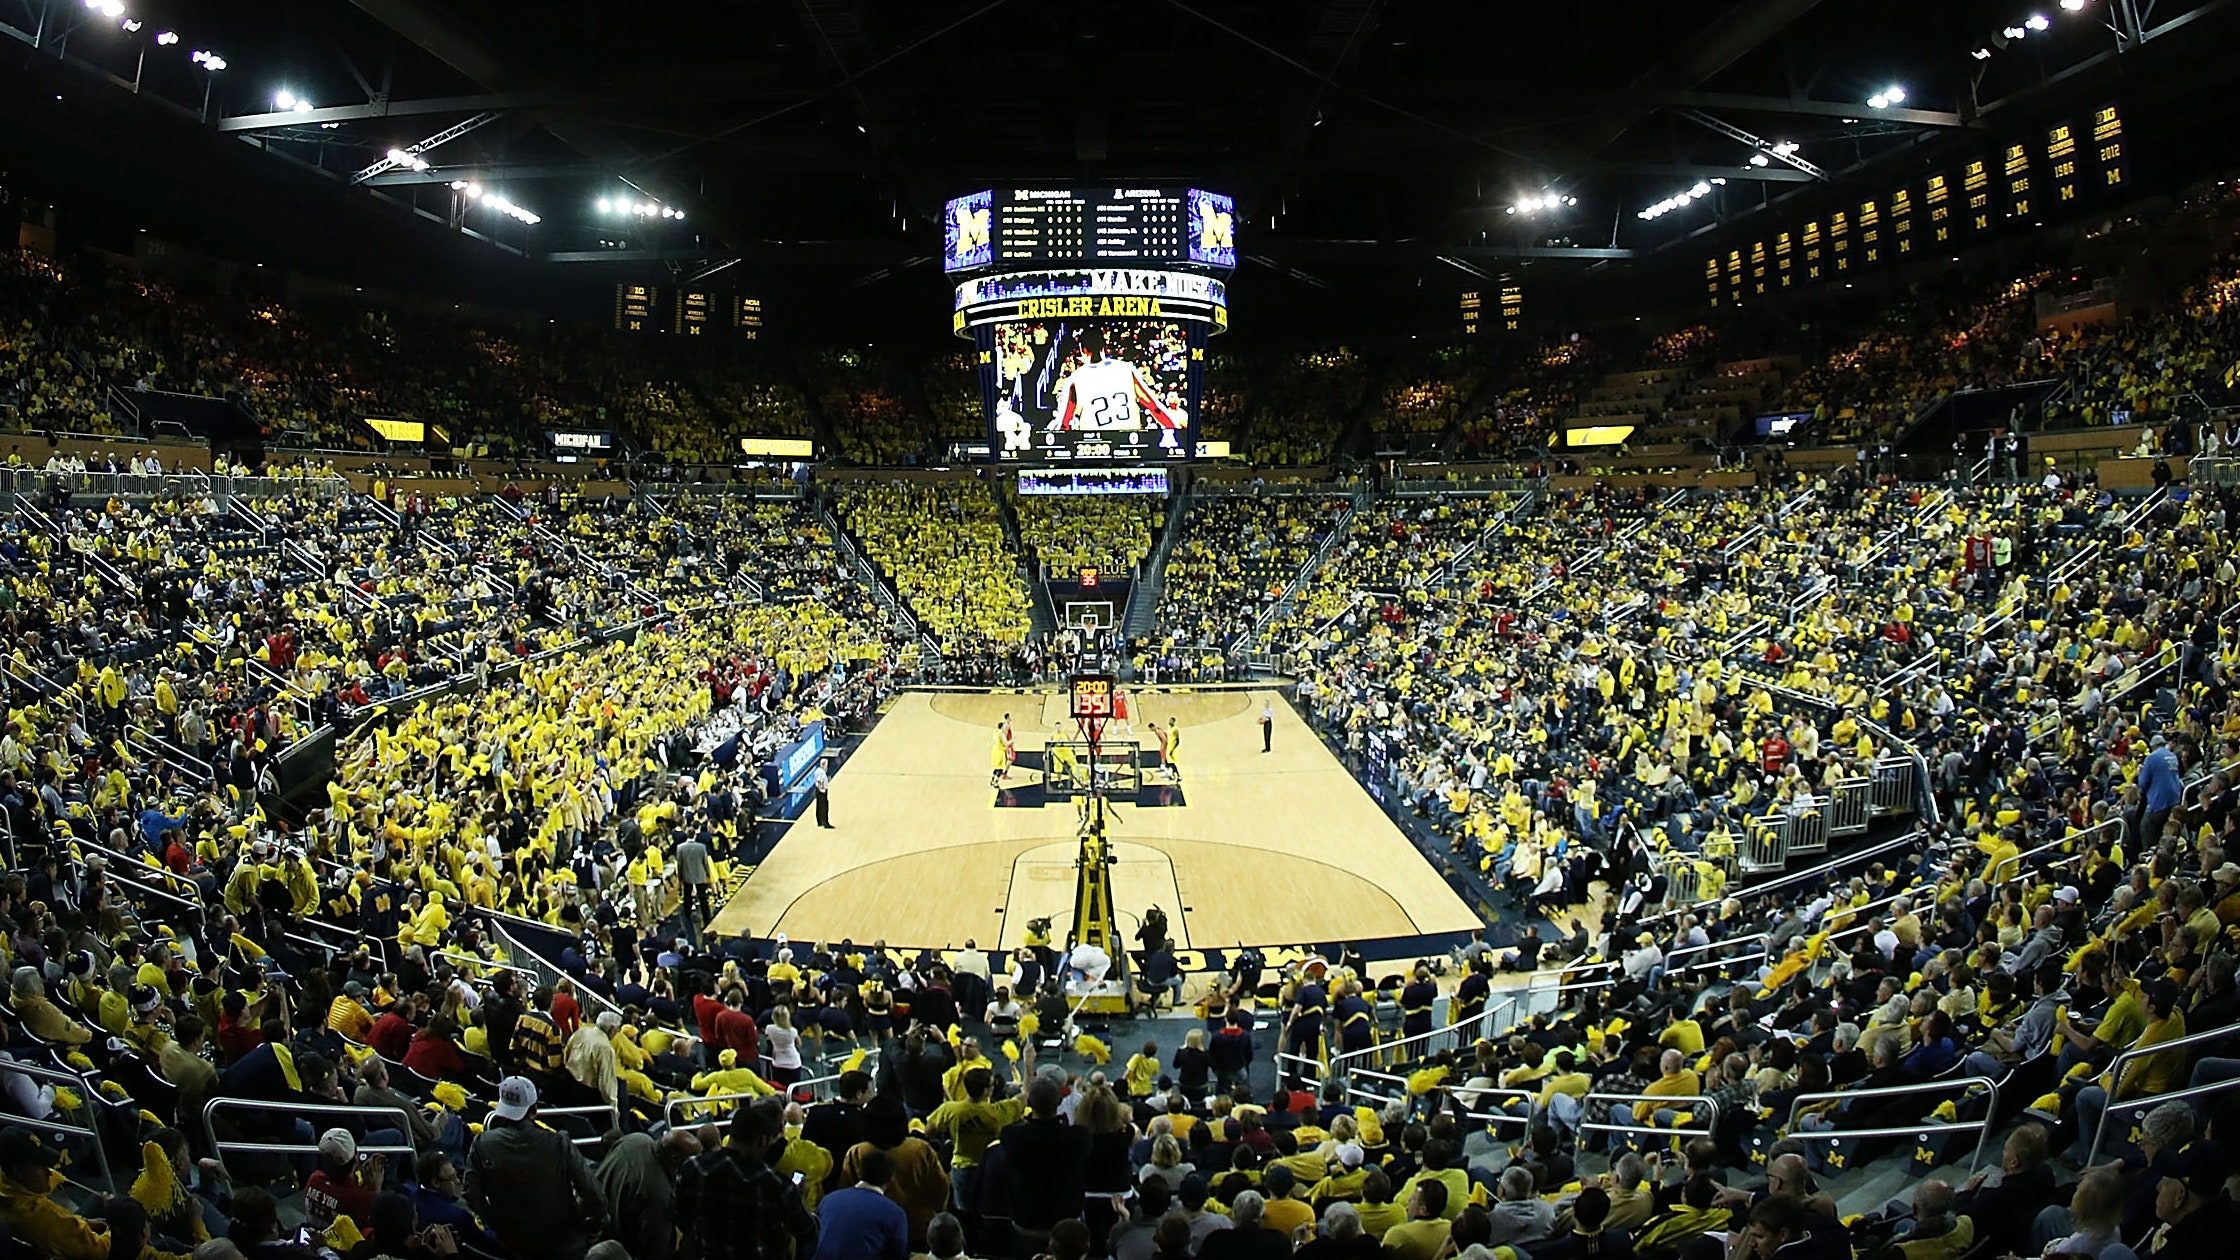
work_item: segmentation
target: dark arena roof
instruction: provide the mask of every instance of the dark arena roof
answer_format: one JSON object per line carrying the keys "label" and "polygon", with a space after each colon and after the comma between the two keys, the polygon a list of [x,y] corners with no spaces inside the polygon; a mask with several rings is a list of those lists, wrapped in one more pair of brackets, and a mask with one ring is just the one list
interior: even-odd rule
{"label": "dark arena roof", "polygon": [[[2162,192],[2230,161],[2235,6],[2223,0],[1897,0],[1869,5],[1792,0],[1593,0],[1537,5],[1329,0],[1306,3],[771,0],[724,4],[392,0],[0,1],[9,71],[0,82],[0,156],[17,195],[66,206],[64,233],[120,250],[134,233],[333,276],[593,312],[616,280],[725,276],[792,310],[791,329],[831,335],[940,330],[939,230],[944,199],[997,182],[1181,182],[1233,192],[1238,208],[1237,326],[1392,314],[1390,304],[1423,289],[1448,308],[1457,285],[1531,275],[1539,313],[1683,301],[1710,253],[1895,184],[2023,141],[2042,151],[2047,125],[2120,103],[2135,193]],[[537,221],[463,199],[470,182]]]}

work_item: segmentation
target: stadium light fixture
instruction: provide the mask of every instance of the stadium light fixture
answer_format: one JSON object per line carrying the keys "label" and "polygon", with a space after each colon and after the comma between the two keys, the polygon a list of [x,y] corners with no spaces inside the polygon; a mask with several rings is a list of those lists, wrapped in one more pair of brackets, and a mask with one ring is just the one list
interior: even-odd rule
{"label": "stadium light fixture", "polygon": [[2059,0],[2060,8],[2069,12],[2079,12],[2087,7],[2087,0]]}
{"label": "stadium light fixture", "polygon": [[1714,186],[1723,185],[1726,181],[1722,178],[1714,178],[1706,181],[1698,181],[1683,191],[1645,208],[1637,213],[1637,218],[1646,221],[1655,219],[1686,206],[1701,198],[1708,196]]}
{"label": "stadium light fixture", "polygon": [[1987,46],[1974,49],[1970,54],[1973,59],[1980,61],[1988,60],[1993,54],[1992,49]]}
{"label": "stadium light fixture", "polygon": [[276,110],[283,112],[292,111],[297,103],[297,99],[288,89],[282,89],[274,95],[274,105]]}
{"label": "stadium light fixture", "polygon": [[227,68],[227,62],[221,55],[211,52],[197,50],[190,55],[190,61],[201,66],[207,71],[214,73],[221,72]]}
{"label": "stadium light fixture", "polygon": [[2050,19],[2041,13],[2034,13],[2027,18],[2023,24],[2030,31],[2042,32],[2048,30],[2051,24]]}
{"label": "stadium light fixture", "polygon": [[1514,203],[1506,209],[1506,213],[1511,214],[1523,213],[1528,214],[1577,204],[1577,197],[1546,192],[1539,195],[1525,197]]}
{"label": "stadium light fixture", "polygon": [[128,33],[136,33],[143,28],[144,23],[137,18],[124,18],[121,23],[121,29]]}
{"label": "stadium light fixture", "polygon": [[84,6],[89,10],[110,18],[122,18],[125,11],[123,0],[84,0]]}
{"label": "stadium light fixture", "polygon": [[526,225],[534,225],[541,222],[541,217],[495,192],[486,190],[478,183],[471,181],[453,181],[451,187],[471,200],[507,215]]}
{"label": "stadium light fixture", "polygon": [[385,155],[389,161],[399,167],[422,173],[430,168],[430,163],[423,157],[400,148],[390,148]]}
{"label": "stadium light fixture", "polygon": [[1762,168],[1770,165],[1770,160],[1765,154],[1753,154],[1748,160],[1749,166]]}
{"label": "stadium light fixture", "polygon": [[156,34],[155,41],[159,46],[172,46],[177,44],[180,38],[176,32],[170,31],[164,31]]}
{"label": "stadium light fixture", "polygon": [[1878,92],[1868,98],[1867,103],[1871,108],[1879,110],[1889,108],[1903,103],[1906,99],[1906,93],[1902,87],[1893,85]]}

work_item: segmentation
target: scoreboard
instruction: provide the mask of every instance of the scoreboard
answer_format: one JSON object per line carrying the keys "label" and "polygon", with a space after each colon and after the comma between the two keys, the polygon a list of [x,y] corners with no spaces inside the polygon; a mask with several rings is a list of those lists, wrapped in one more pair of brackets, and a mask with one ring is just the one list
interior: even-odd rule
{"label": "scoreboard", "polygon": [[1113,186],[1089,189],[999,188],[950,199],[944,213],[944,271],[950,273],[1011,265],[1131,264],[1184,263],[1226,269],[1236,265],[1234,200],[1228,195],[1199,189]]}

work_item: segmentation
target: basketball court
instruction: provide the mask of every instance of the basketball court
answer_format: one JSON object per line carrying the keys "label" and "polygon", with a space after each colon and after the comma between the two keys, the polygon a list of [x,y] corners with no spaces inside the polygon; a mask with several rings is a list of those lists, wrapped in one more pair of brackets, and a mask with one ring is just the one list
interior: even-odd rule
{"label": "basketball court", "polygon": [[[1180,949],[1406,938],[1465,931],[1481,923],[1282,698],[1265,691],[1143,691],[1126,696],[1129,722],[1106,727],[1098,770],[1108,783],[1113,895],[1121,935],[1129,938],[1147,907],[1163,907]],[[1049,918],[1061,942],[1072,911],[1079,799],[1053,780],[1080,779],[1087,771],[1052,746],[1079,740],[1067,695],[904,692],[832,779],[832,830],[820,831],[809,817],[796,821],[713,921],[715,931],[810,940],[883,939],[898,947],[1016,947],[1032,919]],[[1180,785],[1168,783],[1148,726],[1180,722]],[[1001,789],[989,786],[998,725],[1009,714],[1019,759]],[[1274,699],[1274,751],[1261,753],[1260,707]]]}

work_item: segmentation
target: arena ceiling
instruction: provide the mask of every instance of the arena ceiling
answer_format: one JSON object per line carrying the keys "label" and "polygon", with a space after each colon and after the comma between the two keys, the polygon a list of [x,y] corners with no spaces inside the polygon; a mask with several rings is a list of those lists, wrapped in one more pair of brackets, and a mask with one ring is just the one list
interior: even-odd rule
{"label": "arena ceiling", "polygon": [[[1687,243],[1781,203],[2026,117],[2052,99],[2127,91],[2231,97],[2236,0],[1574,0],[1537,4],[1441,0],[760,0],[662,5],[627,0],[0,0],[22,75],[15,113],[63,136],[106,110],[109,155],[132,133],[117,102],[42,110],[58,74],[104,74],[134,108],[168,113],[146,160],[246,172],[224,145],[285,172],[296,225],[336,234],[378,205],[393,219],[454,232],[499,256],[561,268],[711,270],[862,285],[903,273],[933,273],[943,199],[996,182],[1188,182],[1237,194],[1246,267],[1323,288],[1391,274],[1395,261],[1464,270],[1681,256]],[[466,182],[537,217],[533,226],[465,197]],[[1696,186],[1708,193],[1652,221],[1641,210]]]}

